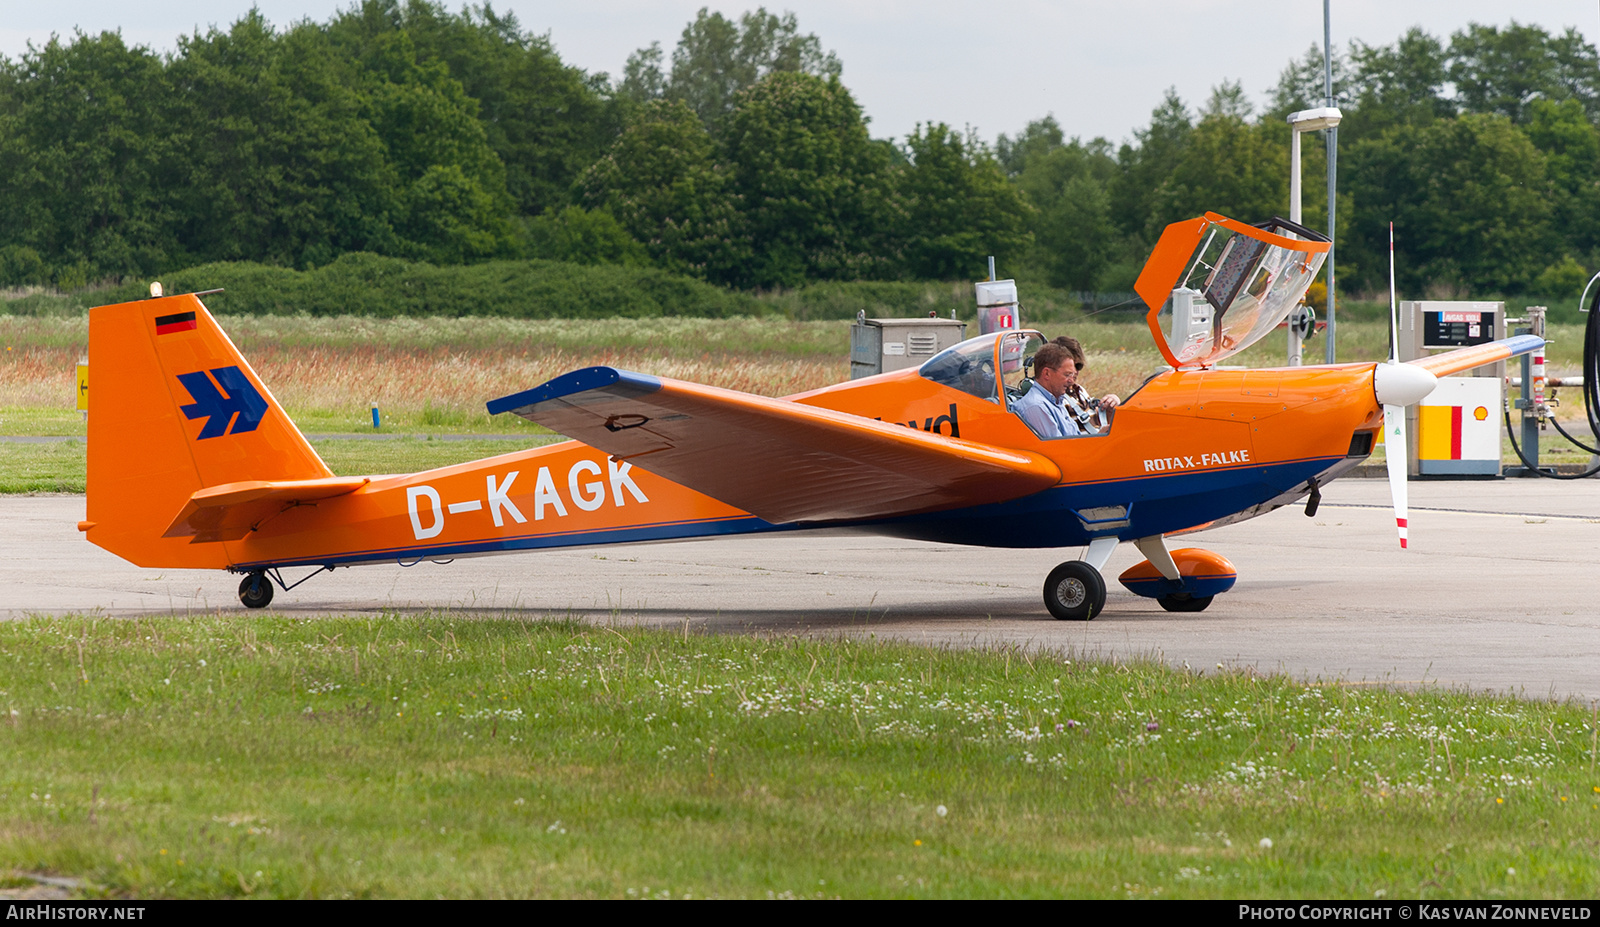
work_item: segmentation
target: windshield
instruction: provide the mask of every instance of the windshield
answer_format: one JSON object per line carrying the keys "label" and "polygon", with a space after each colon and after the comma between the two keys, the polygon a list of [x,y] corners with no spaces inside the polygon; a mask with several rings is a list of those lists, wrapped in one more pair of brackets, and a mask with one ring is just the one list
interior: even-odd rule
{"label": "windshield", "polygon": [[1176,367],[1212,366],[1250,346],[1284,321],[1304,294],[1327,256],[1328,244],[1324,237],[1280,218],[1252,227],[1212,213],[1202,219],[1173,224],[1165,231],[1136,287],[1151,309],[1147,321],[1169,363]]}
{"label": "windshield", "polygon": [[995,371],[995,337],[985,336],[958,344],[933,357],[919,369],[920,375],[934,382],[949,386],[985,400],[998,403],[997,382]]}

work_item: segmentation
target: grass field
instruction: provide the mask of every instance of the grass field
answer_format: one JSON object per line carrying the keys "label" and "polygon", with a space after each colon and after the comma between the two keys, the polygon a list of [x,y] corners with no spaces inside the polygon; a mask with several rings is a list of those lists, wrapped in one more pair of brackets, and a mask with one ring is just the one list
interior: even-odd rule
{"label": "grass field", "polygon": [[[0,623],[0,890],[42,873],[84,880],[86,895],[150,897],[642,897],[1589,898],[1600,892],[1600,779],[1595,708],[1259,677],[1245,671],[1084,662],[1064,655],[934,650],[872,641],[718,638],[540,621],[406,614],[370,619],[211,615],[153,621],[77,617]],[[317,439],[316,448],[337,474],[404,472],[502,453],[523,443],[443,435],[525,434],[527,446],[555,438],[516,419],[486,417],[483,401],[597,362],[779,396],[847,377],[848,323],[677,319],[583,322],[224,319],[224,325],[306,433],[370,431],[368,402],[378,401],[395,440]],[[81,318],[0,318],[0,435],[83,435],[72,404],[72,366],[85,345]],[[1144,327],[1127,322],[1063,325],[1092,348],[1087,384],[1126,395],[1157,365]],[[83,491],[82,441],[0,445],[0,491]],[[1352,360],[1383,356],[1382,326],[1345,325],[1340,356]],[[1576,372],[1577,331],[1555,333],[1551,373]],[[1277,343],[1253,349],[1246,362],[1281,364]]]}
{"label": "grass field", "polygon": [[[848,379],[849,324],[841,321],[795,322],[773,318],[574,320],[316,318],[312,317],[222,317],[219,321],[303,430],[311,434],[371,430],[370,405],[377,402],[387,429],[407,433],[543,432],[511,416],[488,417],[483,405],[490,399],[535,386],[558,374],[595,363],[779,397]],[[87,349],[87,326],[83,317],[0,317],[0,435],[82,435],[85,427],[75,408],[75,365]],[[1096,321],[1044,326],[1047,336],[1071,331],[1091,353],[1084,381],[1095,390],[1127,395],[1161,365],[1145,325],[1128,321]],[[1382,322],[1349,322],[1340,327],[1340,360],[1379,360],[1386,354],[1387,334]],[[1581,364],[1581,327],[1554,326],[1549,359],[1550,375],[1576,374]],[[1282,339],[1274,334],[1237,358],[1248,366],[1282,365]],[[1320,359],[1322,342],[1314,338],[1307,346],[1308,360]]]}
{"label": "grass field", "polygon": [[[848,378],[848,322],[792,322],[782,318],[566,320],[223,317],[220,321],[301,429],[314,436],[372,432],[370,405],[379,404],[384,435],[527,434],[529,446],[550,440],[549,431],[512,415],[488,416],[483,403],[580,367],[599,363],[778,397],[825,386]],[[0,436],[84,436],[86,423],[74,407],[74,368],[86,349],[87,325],[82,317],[0,316]],[[1098,320],[1043,327],[1048,335],[1071,331],[1091,349],[1084,381],[1091,389],[1127,396],[1160,366],[1144,323]],[[326,438],[314,442],[335,472],[344,475],[415,471],[479,458],[514,447],[495,442],[354,441]],[[83,491],[84,445],[0,444],[0,492]],[[1340,357],[1350,361],[1382,359],[1388,349],[1385,322],[1352,320],[1340,327]],[[1557,325],[1551,332],[1550,376],[1579,372],[1582,329]],[[1282,365],[1282,338],[1274,334],[1237,358],[1249,366]],[[1589,458],[1551,431],[1542,445],[1545,463],[1579,463]],[[1581,419],[1581,394],[1566,389],[1567,413]],[[1319,360],[1323,342],[1315,338],[1307,345],[1308,360]],[[1503,460],[1516,462],[1508,441],[1504,442]]]}
{"label": "grass field", "polygon": [[[536,386],[556,375],[585,366],[603,364],[769,395],[787,395],[848,378],[848,324],[839,322],[792,322],[776,319],[652,319],[603,321],[471,319],[395,319],[271,317],[222,317],[220,323],[299,426],[308,433],[371,431],[370,404],[378,403],[387,430],[409,433],[548,433],[513,416],[489,417],[483,406],[488,400]],[[75,408],[75,366],[88,347],[85,318],[0,316],[0,435],[83,435],[84,422]]]}
{"label": "grass field", "polygon": [[[480,459],[561,440],[560,435],[531,434],[521,441],[477,438],[446,440],[429,437],[399,436],[382,440],[328,438],[312,440],[313,447],[336,475],[372,475],[415,472]],[[0,493],[61,492],[84,493],[86,481],[86,442],[71,438],[58,442],[27,444],[0,441]]]}
{"label": "grass field", "polygon": [[432,614],[307,621],[219,615],[163,620],[55,619],[0,623],[0,856],[21,871],[83,878],[90,894],[147,897],[702,897],[1591,898],[1600,890],[1595,838],[1600,819],[1594,712],[1588,707],[1263,678],[1240,670],[1175,671],[1144,663],[1110,665],[1017,651],[946,651],[879,642],[723,637]]}

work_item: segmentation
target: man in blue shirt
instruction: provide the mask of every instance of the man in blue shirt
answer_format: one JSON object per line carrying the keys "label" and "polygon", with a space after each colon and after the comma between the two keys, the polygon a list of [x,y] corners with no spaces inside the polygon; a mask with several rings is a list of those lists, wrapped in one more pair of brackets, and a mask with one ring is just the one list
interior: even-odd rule
{"label": "man in blue shirt", "polygon": [[1068,383],[1062,398],[1062,406],[1069,419],[1075,419],[1081,432],[1085,434],[1104,434],[1109,428],[1112,415],[1121,402],[1115,394],[1107,394],[1097,399],[1091,397],[1077,379],[1087,367],[1086,355],[1077,339],[1067,336],[1059,336],[1052,341],[1067,350],[1075,364],[1075,371],[1068,371]]}
{"label": "man in blue shirt", "polygon": [[[1082,390],[1076,386],[1076,377],[1080,364],[1077,358],[1082,354],[1075,341],[1070,345],[1060,343],[1069,339],[1060,339],[1041,346],[1031,359],[1034,376],[1031,388],[1018,400],[1011,404],[1011,410],[1020,416],[1039,437],[1046,440],[1099,433],[1101,429],[1093,417],[1081,420],[1080,409],[1068,407],[1066,401],[1069,392],[1081,396]],[[1100,401],[1109,411],[1118,404],[1116,397],[1108,395]]]}
{"label": "man in blue shirt", "polygon": [[1011,408],[1040,438],[1045,440],[1074,436],[1082,433],[1075,421],[1070,418],[1061,405],[1069,380],[1062,367],[1070,368],[1075,378],[1076,363],[1065,347],[1054,343],[1047,343],[1039,348],[1032,358],[1033,378],[1031,388],[1018,400],[1011,404]]}

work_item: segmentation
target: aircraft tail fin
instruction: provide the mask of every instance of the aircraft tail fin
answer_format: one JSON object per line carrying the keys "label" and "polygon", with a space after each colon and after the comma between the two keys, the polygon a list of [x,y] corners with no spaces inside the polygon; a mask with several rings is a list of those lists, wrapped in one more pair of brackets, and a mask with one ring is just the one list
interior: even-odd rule
{"label": "aircraft tail fin", "polygon": [[89,342],[93,385],[88,427],[87,518],[80,527],[92,542],[140,566],[218,568],[231,563],[224,544],[187,537],[165,537],[174,519],[201,489],[249,480],[290,481],[330,478],[329,470],[195,295],[181,295],[99,307],[91,310]]}

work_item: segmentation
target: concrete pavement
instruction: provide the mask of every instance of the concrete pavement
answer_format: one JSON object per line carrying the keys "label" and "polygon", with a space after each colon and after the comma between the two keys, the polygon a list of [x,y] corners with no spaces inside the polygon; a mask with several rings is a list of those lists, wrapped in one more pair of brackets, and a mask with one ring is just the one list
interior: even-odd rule
{"label": "concrete pavement", "polygon": [[[1316,518],[1288,508],[1246,523],[1177,539],[1172,546],[1202,546],[1226,555],[1239,568],[1239,584],[1200,614],[1171,614],[1121,589],[1113,577],[1142,558],[1129,544],[1118,548],[1106,570],[1111,593],[1105,612],[1092,623],[1056,622],[1043,609],[1040,590],[1047,571],[1079,550],[1007,551],[866,537],[810,534],[597,548],[458,560],[454,563],[344,568],[277,595],[272,610],[303,616],[444,609],[467,615],[571,616],[592,621],[746,633],[868,634],[948,646],[1018,645],[1113,658],[1142,656],[1207,668],[1219,663],[1352,683],[1429,684],[1512,692],[1538,698],[1600,699],[1600,481],[1412,482],[1411,550],[1398,549],[1385,482],[1347,479],[1327,487]],[[85,512],[82,496],[0,497],[0,617],[92,612],[110,615],[176,615],[239,610],[236,576],[219,572],[139,569],[87,543],[74,528]]]}

